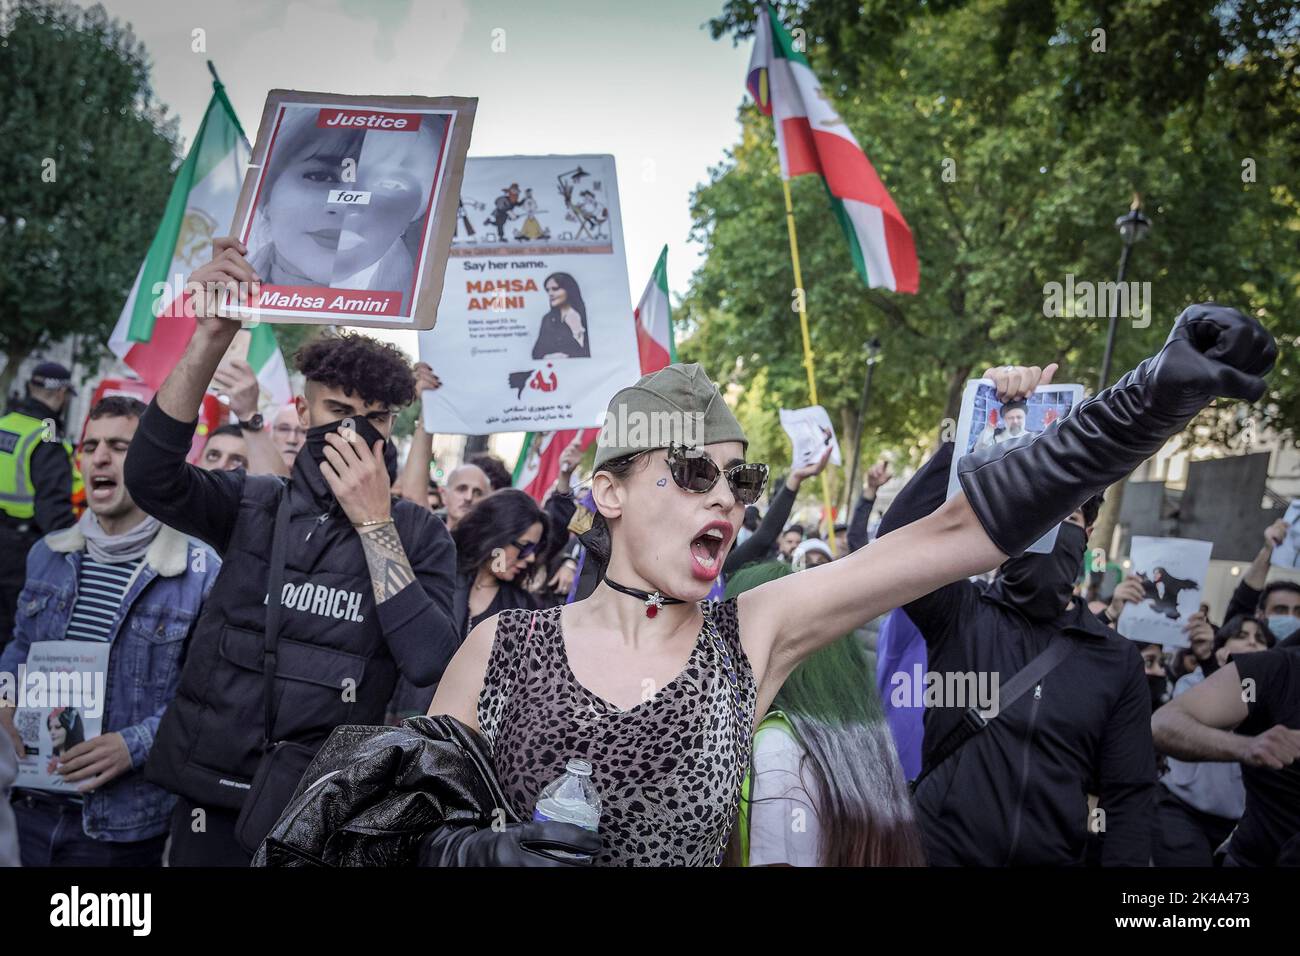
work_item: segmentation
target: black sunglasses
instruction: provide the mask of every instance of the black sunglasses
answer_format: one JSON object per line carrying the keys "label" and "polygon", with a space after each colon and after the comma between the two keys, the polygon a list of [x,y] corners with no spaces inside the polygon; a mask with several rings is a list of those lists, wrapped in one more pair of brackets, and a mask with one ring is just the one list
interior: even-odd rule
{"label": "black sunglasses", "polygon": [[517,549],[518,553],[518,559],[523,560],[535,553],[540,542],[525,542],[517,540],[513,540],[509,543]]}
{"label": "black sunglasses", "polygon": [[768,466],[760,463],[743,463],[724,470],[700,450],[687,448],[674,444],[669,446],[667,461],[674,482],[685,491],[702,494],[711,490],[721,477],[725,476],[736,499],[746,505],[754,504],[762,494],[768,475]]}

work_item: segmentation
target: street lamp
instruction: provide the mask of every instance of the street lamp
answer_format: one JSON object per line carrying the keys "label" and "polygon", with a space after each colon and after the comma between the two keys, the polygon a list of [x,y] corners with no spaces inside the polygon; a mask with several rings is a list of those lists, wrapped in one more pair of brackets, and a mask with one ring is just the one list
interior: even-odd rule
{"label": "street lamp", "polygon": [[[1118,269],[1118,283],[1124,283],[1132,246],[1145,238],[1151,228],[1150,220],[1141,213],[1141,197],[1135,193],[1128,213],[1114,222],[1123,244]],[[1100,547],[1108,553],[1112,550],[1127,478],[1113,484],[1108,491],[1095,523],[1092,540],[1094,547]],[[1101,392],[1108,384],[1118,320],[1118,309],[1114,309],[1110,316],[1107,336],[1097,392]],[[1130,297],[1125,297],[1125,301],[1132,301]]]}
{"label": "street lamp", "polygon": [[[1141,198],[1135,193],[1129,212],[1115,221],[1115,226],[1119,232],[1123,244],[1118,269],[1118,284],[1124,283],[1132,247],[1144,239],[1150,230],[1151,222],[1141,211]],[[1118,320],[1117,310],[1113,310],[1110,316],[1105,347],[1097,391],[1104,389],[1108,383]]]}
{"label": "street lamp", "polygon": [[856,434],[848,488],[848,505],[846,509],[846,515],[850,514],[856,498],[856,481],[862,441],[865,429],[865,419],[875,364],[880,360],[881,344],[878,338],[874,337],[865,344],[868,358],[864,387],[860,403]]}

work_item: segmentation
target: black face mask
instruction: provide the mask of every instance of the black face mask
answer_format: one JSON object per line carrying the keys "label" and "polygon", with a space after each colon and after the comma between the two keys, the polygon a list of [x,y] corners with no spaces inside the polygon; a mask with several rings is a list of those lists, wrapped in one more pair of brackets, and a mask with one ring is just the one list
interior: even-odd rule
{"label": "black face mask", "polygon": [[392,442],[384,439],[382,435],[369,420],[363,417],[355,417],[341,419],[327,424],[314,427],[307,431],[303,448],[318,465],[326,461],[325,450],[329,446],[324,436],[333,433],[341,433],[345,423],[349,423],[357,438],[363,442],[367,448],[372,448],[376,441],[384,441],[384,461],[391,481],[395,480],[397,475],[397,452]]}
{"label": "black face mask", "polygon": [[1053,550],[1045,554],[1028,553],[1003,563],[997,583],[1002,599],[1033,621],[1052,621],[1064,611],[1070,600],[1074,585],[1080,574],[1087,542],[1084,529],[1067,522],[1061,524]]}

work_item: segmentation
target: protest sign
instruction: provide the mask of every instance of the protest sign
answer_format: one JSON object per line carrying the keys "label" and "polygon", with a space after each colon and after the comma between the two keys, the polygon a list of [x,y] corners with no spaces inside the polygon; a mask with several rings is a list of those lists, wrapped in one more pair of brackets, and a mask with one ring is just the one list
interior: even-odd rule
{"label": "protest sign", "polygon": [[830,463],[839,467],[842,463],[841,453],[831,420],[823,406],[816,405],[793,410],[783,408],[779,410],[780,423],[792,442],[793,450],[792,467],[798,468],[818,462],[828,446],[832,449]]}
{"label": "protest sign", "polygon": [[1190,616],[1198,611],[1211,557],[1212,542],[1188,539],[1133,536],[1130,549],[1131,572],[1137,576],[1145,592],[1141,602],[1125,604],[1116,628],[1122,636],[1139,642],[1184,647],[1191,646],[1184,629]]}
{"label": "protest sign", "polygon": [[25,664],[20,666],[16,686],[11,690],[16,694],[15,726],[23,742],[15,786],[76,793],[76,785],[66,783],[57,771],[59,757],[77,745],[100,734],[104,715],[106,675],[110,644],[91,641],[50,641],[32,643]]}
{"label": "protest sign", "polygon": [[599,426],[608,401],[616,391],[640,378],[638,347],[627,276],[614,161],[609,155],[470,158],[466,164],[457,223],[436,329],[420,334],[420,357],[435,370],[443,387],[423,394],[423,423],[430,432],[458,434],[557,430]]}
{"label": "protest sign", "polygon": [[237,204],[232,232],[248,246],[248,260],[263,282],[253,306],[226,305],[230,315],[271,322],[421,329],[434,327],[476,100],[455,97],[359,96],[274,90],[268,96],[252,161]]}
{"label": "protest sign", "polygon": [[[949,476],[948,498],[953,498],[961,489],[957,472],[962,458],[978,449],[1030,441],[1049,426],[1067,416],[1083,397],[1082,385],[1066,384],[1041,386],[1027,399],[1004,403],[998,400],[993,382],[987,379],[969,380],[963,394],[955,438],[957,444]],[[1054,546],[1058,530],[1054,527],[1026,550],[1033,553],[1048,553]]]}
{"label": "protest sign", "polygon": [[1271,564],[1275,566],[1294,569],[1300,568],[1300,498],[1290,502],[1283,518],[1288,527],[1285,535],[1281,544],[1274,548],[1271,558]]}

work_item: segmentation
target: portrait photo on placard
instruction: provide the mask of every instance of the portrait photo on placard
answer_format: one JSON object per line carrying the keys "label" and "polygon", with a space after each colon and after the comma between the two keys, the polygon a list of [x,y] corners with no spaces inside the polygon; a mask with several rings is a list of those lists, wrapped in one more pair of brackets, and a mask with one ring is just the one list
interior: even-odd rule
{"label": "portrait photo on placard", "polygon": [[[1004,402],[998,399],[995,385],[988,379],[969,380],[964,391],[955,436],[956,445],[949,476],[948,497],[952,498],[961,490],[958,476],[960,463],[965,456],[979,450],[1028,442],[1056,422],[1066,417],[1082,398],[1083,390],[1080,384],[1056,384],[1039,387],[1029,398]],[[1047,553],[1055,544],[1057,531],[1055,526],[1026,550],[1032,553]]]}
{"label": "portrait photo on placard", "polygon": [[[282,100],[271,104],[245,188],[235,226],[248,248],[247,258],[263,284],[254,311],[262,319],[306,322],[328,320],[339,324],[423,327],[418,313],[435,311],[452,228],[459,171],[454,165],[453,130],[470,122],[455,109],[411,103],[359,105],[323,95],[315,101]],[[436,273],[438,284],[430,287],[430,276]]]}

